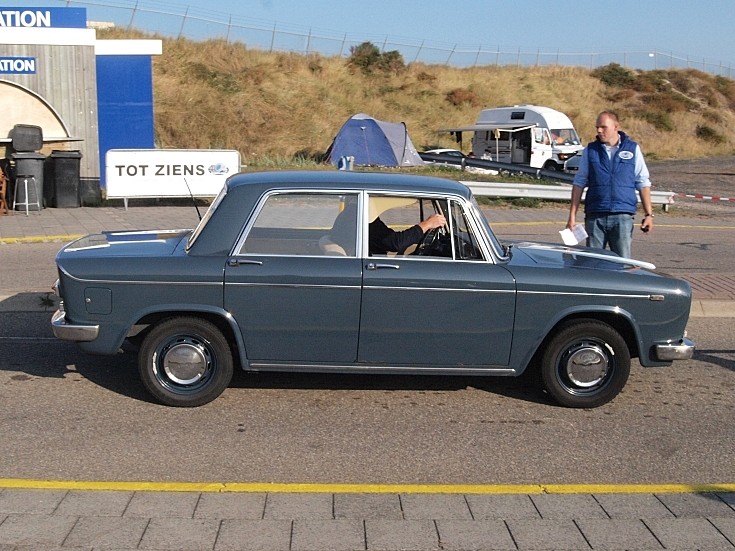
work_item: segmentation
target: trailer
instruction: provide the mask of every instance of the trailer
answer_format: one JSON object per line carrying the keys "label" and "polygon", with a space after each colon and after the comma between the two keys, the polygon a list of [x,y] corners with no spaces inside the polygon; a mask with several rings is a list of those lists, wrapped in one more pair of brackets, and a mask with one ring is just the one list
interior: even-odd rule
{"label": "trailer", "polygon": [[482,109],[475,124],[460,127],[439,129],[439,133],[449,133],[455,136],[456,141],[461,144],[464,132],[473,132],[471,152],[474,157],[504,163],[524,165],[549,170],[563,170],[566,161],[583,151],[583,145],[570,119],[563,113],[547,107],[531,105],[518,105],[510,107]]}

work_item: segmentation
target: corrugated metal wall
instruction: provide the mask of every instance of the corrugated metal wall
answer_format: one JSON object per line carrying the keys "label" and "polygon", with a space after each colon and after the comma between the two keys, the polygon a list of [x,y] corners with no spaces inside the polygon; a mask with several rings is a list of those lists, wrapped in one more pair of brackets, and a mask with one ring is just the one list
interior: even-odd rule
{"label": "corrugated metal wall", "polygon": [[[37,66],[35,74],[5,74],[0,78],[22,86],[34,92],[56,111],[68,131],[71,138],[77,138],[82,140],[45,145],[44,152],[54,149],[79,150],[82,154],[80,173],[82,179],[99,181],[100,171],[98,133],[98,114],[96,84],[96,63],[94,46],[66,45],[4,44],[0,46],[3,56],[32,57],[36,59]],[[18,125],[29,121],[17,120]]]}

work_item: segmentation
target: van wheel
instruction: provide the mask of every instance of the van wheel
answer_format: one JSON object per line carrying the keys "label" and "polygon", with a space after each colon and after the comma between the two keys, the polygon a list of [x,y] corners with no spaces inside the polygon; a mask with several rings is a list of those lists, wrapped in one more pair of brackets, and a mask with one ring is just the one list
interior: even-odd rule
{"label": "van wheel", "polygon": [[561,167],[556,163],[552,161],[547,161],[543,168],[546,170],[551,171],[556,171],[561,170]]}
{"label": "van wheel", "polygon": [[203,405],[215,399],[228,387],[233,375],[233,360],[230,346],[220,330],[213,324],[205,320],[192,317],[177,317],[168,319],[151,329],[144,338],[140,348],[138,360],[140,376],[145,387],[156,399],[165,405],[183,407],[191,407]]}
{"label": "van wheel", "polygon": [[541,373],[543,384],[548,393],[561,405],[576,408],[594,408],[607,403],[620,393],[628,380],[630,369],[630,353],[625,341],[617,331],[605,323],[590,319],[572,321],[562,326],[551,339],[542,355],[541,366]]}

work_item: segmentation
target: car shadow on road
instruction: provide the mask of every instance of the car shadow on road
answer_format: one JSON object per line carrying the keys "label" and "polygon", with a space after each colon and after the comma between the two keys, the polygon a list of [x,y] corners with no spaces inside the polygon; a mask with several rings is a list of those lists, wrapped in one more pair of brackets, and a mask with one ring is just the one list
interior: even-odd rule
{"label": "car shadow on road", "polygon": [[[52,378],[65,379],[76,374],[109,391],[151,404],[156,402],[146,391],[140,379],[137,366],[137,348],[126,343],[123,348],[124,352],[109,356],[85,354],[75,343],[55,339],[50,331],[50,312],[36,310],[32,312],[0,312],[0,323],[4,326],[0,334],[0,372],[11,373],[10,378]],[[245,372],[237,369],[229,388],[234,389],[366,390],[399,391],[458,391],[476,389],[496,395],[533,403],[554,404],[530,377],[415,375],[311,373],[262,372]],[[27,298],[38,300],[36,295]]]}
{"label": "car shadow on road", "polygon": [[728,350],[708,349],[696,349],[693,359],[722,367],[723,368],[735,372],[735,360],[725,359],[722,355],[732,356],[735,352],[733,349]]}
{"label": "car shadow on road", "polygon": [[474,389],[509,398],[535,403],[553,405],[553,401],[529,377],[467,376],[363,374],[305,373],[264,372],[240,372],[235,373],[230,388],[279,390],[363,390],[433,392],[448,392]]}
{"label": "car shadow on road", "polygon": [[[509,398],[540,404],[553,404],[544,393],[523,378],[489,377],[347,374],[250,372],[236,371],[229,389],[308,390],[324,390],[446,392],[474,389]],[[143,386],[138,373],[136,355],[130,352],[109,356],[88,355],[77,349],[73,343],[60,343],[54,344],[53,355],[42,361],[28,361],[27,357],[32,357],[32,344],[16,344],[11,347],[27,359],[16,362],[0,362],[0,371],[17,371],[16,377],[37,377],[62,379],[77,374],[104,389],[143,402],[156,403]],[[0,355],[7,357],[12,353],[10,344],[0,344]],[[28,355],[22,352],[27,348]]]}

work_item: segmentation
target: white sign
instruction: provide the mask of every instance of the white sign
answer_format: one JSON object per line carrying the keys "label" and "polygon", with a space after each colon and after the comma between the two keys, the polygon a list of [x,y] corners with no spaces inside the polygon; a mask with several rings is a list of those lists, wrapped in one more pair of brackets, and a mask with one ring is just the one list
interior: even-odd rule
{"label": "white sign", "polygon": [[217,195],[222,188],[227,178],[240,171],[240,156],[237,150],[192,150],[170,149],[112,149],[106,152],[105,165],[107,198],[123,198],[196,197],[212,197]]}

